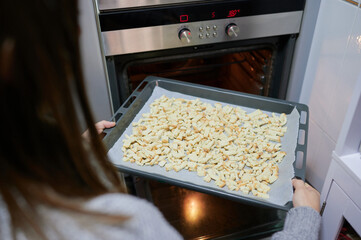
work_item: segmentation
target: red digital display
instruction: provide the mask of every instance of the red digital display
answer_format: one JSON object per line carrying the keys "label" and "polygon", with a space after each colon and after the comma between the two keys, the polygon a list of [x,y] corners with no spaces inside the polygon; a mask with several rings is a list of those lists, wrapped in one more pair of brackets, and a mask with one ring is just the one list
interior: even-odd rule
{"label": "red digital display", "polygon": [[240,12],[240,9],[236,9],[234,10],[230,10],[227,17],[230,18],[231,17],[235,17],[237,14],[238,13]]}
{"label": "red digital display", "polygon": [[215,12],[212,12],[212,18],[215,18],[216,14],[215,16]]}
{"label": "red digital display", "polygon": [[188,15],[180,15],[180,22],[188,22],[189,20]]}

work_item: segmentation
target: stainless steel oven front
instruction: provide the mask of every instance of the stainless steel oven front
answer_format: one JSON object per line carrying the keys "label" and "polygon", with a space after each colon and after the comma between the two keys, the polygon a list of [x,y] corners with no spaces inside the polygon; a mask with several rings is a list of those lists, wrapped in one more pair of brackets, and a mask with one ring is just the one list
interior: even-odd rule
{"label": "stainless steel oven front", "polygon": [[[114,113],[118,109],[131,93],[145,77],[151,75],[196,83],[282,99],[286,96],[293,54],[301,24],[305,0],[137,0],[97,0],[98,19],[103,51],[105,58]],[[280,229],[285,214],[277,210],[248,206],[215,197],[160,183],[150,182],[137,178],[134,191],[141,196],[145,196],[157,205],[169,221],[186,239],[233,238],[240,239],[266,234]],[[194,201],[207,211],[203,220],[198,222],[187,222],[187,214],[193,209],[188,209],[189,201]],[[217,215],[221,220],[217,221],[219,227],[209,227]],[[173,200],[176,204],[166,204]],[[232,219],[232,223],[227,223],[227,219]],[[145,189],[143,183],[151,188]]]}
{"label": "stainless steel oven front", "polygon": [[116,0],[98,0],[99,21],[103,51],[106,61],[113,108],[116,111],[122,103],[146,75],[155,75],[188,81],[278,98],[285,98],[294,48],[300,28],[305,0],[299,0],[212,0],[202,1],[190,0],[186,1],[174,0],[132,1]]}

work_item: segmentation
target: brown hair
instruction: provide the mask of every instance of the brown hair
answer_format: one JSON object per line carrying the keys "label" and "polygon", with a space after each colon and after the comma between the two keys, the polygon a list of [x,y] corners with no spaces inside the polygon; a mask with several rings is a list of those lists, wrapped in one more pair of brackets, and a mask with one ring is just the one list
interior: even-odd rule
{"label": "brown hair", "polygon": [[[96,132],[84,89],[78,40],[79,28],[77,24],[78,11],[77,0],[43,0],[23,1],[0,1],[0,102],[2,137],[0,152],[0,194],[9,211],[13,228],[28,228],[44,237],[36,222],[31,220],[37,203],[81,212],[80,208],[71,201],[62,201],[78,198],[87,199],[108,192],[124,192],[123,185],[111,163],[107,159],[105,150]],[[86,121],[90,138],[85,145],[81,135],[80,120]]]}

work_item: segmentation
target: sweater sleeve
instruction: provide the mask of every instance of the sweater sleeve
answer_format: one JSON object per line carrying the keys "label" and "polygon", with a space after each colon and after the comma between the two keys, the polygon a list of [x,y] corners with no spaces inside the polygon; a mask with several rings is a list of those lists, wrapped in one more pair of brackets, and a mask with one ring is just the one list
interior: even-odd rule
{"label": "sweater sleeve", "polygon": [[276,233],[272,236],[272,240],[285,240],[289,239],[300,240],[317,240],[319,235],[319,231],[321,222],[321,217],[319,213],[310,207],[297,207],[291,209],[288,213],[285,221],[284,228],[282,231]]}

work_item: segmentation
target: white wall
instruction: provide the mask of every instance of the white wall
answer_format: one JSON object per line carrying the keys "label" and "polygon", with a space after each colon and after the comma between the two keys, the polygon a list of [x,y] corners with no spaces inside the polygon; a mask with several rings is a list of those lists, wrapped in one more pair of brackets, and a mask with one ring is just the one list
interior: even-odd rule
{"label": "white wall", "polygon": [[80,14],[79,19],[81,31],[80,42],[81,51],[84,74],[87,92],[91,107],[96,121],[107,120],[112,116],[111,109],[111,104],[108,91],[108,84],[105,69],[103,63],[103,58],[101,52],[96,22],[96,14],[94,10],[93,0],[80,0],[79,2]]}
{"label": "white wall", "polygon": [[308,144],[307,165],[306,176],[307,180],[319,190],[321,190],[331,159],[331,155],[335,147],[340,131],[349,103],[352,92],[361,70],[361,30],[360,26],[361,20],[360,8],[342,0],[322,0],[311,48],[300,98],[300,102],[308,104],[310,111],[310,122]]}

